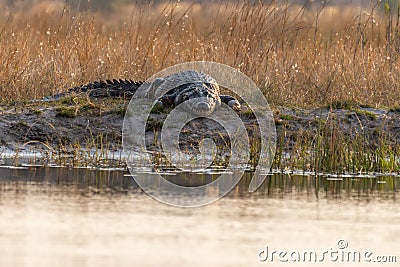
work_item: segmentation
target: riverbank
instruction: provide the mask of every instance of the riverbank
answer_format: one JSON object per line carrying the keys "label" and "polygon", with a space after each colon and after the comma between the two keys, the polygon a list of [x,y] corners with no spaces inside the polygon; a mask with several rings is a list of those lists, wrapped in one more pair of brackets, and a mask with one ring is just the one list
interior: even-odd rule
{"label": "riverbank", "polygon": [[[398,159],[400,126],[400,112],[395,110],[369,108],[347,103],[338,103],[331,107],[308,109],[273,107],[273,111],[277,132],[277,148],[273,168],[282,170],[295,169],[336,173],[398,172],[400,168]],[[49,102],[23,103],[0,106],[0,158],[19,157],[25,154],[35,153],[38,158],[45,158],[45,163],[54,162],[61,165],[114,165],[123,166],[125,161],[121,158],[122,144],[122,128],[125,111],[128,101],[120,99],[91,100],[84,98],[66,98],[59,101]],[[230,149],[226,139],[226,134],[210,121],[201,120],[185,126],[180,142],[182,149],[194,153],[198,150],[198,142],[203,138],[212,138],[217,135],[216,144],[221,144],[220,157]],[[146,143],[149,150],[159,151],[160,145],[159,131],[167,114],[159,112],[152,115],[148,122],[146,134]],[[257,143],[257,126],[255,118],[245,107],[239,114],[247,129],[253,145]],[[256,164],[258,146],[251,145],[251,164]],[[155,156],[155,161],[160,161],[161,157]]]}

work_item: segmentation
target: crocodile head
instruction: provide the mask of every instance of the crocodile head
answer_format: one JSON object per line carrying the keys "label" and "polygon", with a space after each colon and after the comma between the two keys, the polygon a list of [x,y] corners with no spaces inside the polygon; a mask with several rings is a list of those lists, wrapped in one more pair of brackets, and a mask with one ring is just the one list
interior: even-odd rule
{"label": "crocodile head", "polygon": [[181,86],[175,90],[175,94],[174,105],[176,106],[182,103],[184,108],[186,111],[198,116],[208,116],[221,104],[221,100],[219,96],[219,89],[218,85],[206,82],[192,82]]}

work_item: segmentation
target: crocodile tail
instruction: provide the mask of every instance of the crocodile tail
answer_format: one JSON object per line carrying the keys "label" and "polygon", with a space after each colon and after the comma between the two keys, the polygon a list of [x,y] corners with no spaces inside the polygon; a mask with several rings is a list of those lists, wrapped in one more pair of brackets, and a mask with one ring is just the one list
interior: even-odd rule
{"label": "crocodile tail", "polygon": [[118,79],[120,80],[114,79],[113,80],[97,81],[93,82],[69,89],[67,93],[74,93],[79,94],[84,93],[91,97],[95,98],[110,97],[116,97],[129,98],[133,96],[137,90],[144,82],[138,81]]}

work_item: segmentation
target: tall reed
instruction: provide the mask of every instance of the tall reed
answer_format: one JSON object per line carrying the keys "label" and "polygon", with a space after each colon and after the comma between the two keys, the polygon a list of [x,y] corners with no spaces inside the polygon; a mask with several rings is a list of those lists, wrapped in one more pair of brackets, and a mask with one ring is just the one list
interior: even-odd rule
{"label": "tall reed", "polygon": [[2,4],[0,15],[0,98],[5,102],[36,98],[62,91],[69,87],[90,81],[109,78],[144,79],[165,67],[187,61],[206,60],[224,63],[239,69],[252,78],[262,88],[270,103],[275,105],[306,106],[319,106],[338,101],[353,101],[374,106],[399,106],[400,75],[399,68],[399,16],[396,10],[379,3],[361,6],[326,5],[322,6],[302,6],[283,1],[271,1],[267,3],[240,2],[236,3],[227,2],[187,3],[172,2],[149,5],[143,4],[113,4],[113,11],[105,12],[74,8],[63,2],[54,0],[29,3],[17,2],[10,5]]}

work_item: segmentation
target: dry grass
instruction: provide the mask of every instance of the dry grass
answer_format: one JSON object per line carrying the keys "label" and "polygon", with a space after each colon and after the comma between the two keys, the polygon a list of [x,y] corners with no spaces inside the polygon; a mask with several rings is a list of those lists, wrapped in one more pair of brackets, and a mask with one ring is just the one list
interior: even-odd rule
{"label": "dry grass", "polygon": [[186,61],[203,60],[221,62],[238,68],[257,82],[273,105],[310,106],[326,105],[334,102],[349,101],[376,106],[400,106],[400,76],[399,65],[400,40],[397,9],[384,10],[383,5],[356,7],[327,6],[308,9],[295,5],[274,3],[268,4],[206,4],[168,3],[154,6],[140,5],[127,5],[115,7],[110,14],[74,10],[61,1],[40,1],[32,6],[17,3],[12,7],[2,4],[0,14],[0,95],[3,102],[16,101],[42,97],[88,81],[110,78],[144,79],[165,67]]}

